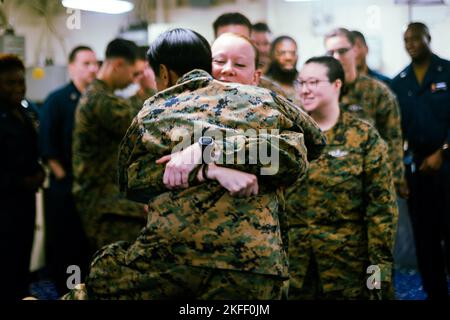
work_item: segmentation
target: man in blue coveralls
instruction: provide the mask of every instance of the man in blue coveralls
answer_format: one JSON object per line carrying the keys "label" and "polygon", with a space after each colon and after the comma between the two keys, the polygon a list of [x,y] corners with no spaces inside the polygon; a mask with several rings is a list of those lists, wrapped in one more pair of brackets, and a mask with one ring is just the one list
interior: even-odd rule
{"label": "man in blue coveralls", "polygon": [[409,24],[404,35],[405,47],[413,62],[394,78],[391,85],[393,90],[397,95],[401,108],[402,126],[406,149],[405,162],[407,169],[407,178],[410,191],[409,200],[409,209],[414,233],[419,270],[422,277],[424,289],[430,299],[448,299],[446,272],[450,267],[450,158],[448,146],[450,139],[450,62],[439,57],[432,52],[430,46],[431,37],[426,25],[417,22]]}
{"label": "man in blue coveralls", "polygon": [[68,68],[71,81],[67,84],[51,93],[47,98],[42,108],[40,122],[40,142],[41,156],[50,169],[50,186],[45,191],[45,220],[46,240],[45,244],[46,258],[46,264],[50,277],[55,281],[58,292],[62,293],[66,291],[67,266],[76,265],[86,268],[89,260],[87,245],[80,219],[76,211],[72,191],[72,134],[74,123],[74,115],[80,96],[94,79],[98,70],[98,65],[95,53],[90,47],[82,46],[77,46],[70,52]]}

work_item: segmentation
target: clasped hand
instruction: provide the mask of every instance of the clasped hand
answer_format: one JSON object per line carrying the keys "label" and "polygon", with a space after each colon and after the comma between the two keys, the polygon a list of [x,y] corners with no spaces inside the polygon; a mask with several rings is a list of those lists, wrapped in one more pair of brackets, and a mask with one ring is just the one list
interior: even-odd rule
{"label": "clasped hand", "polygon": [[[181,151],[166,155],[156,160],[156,164],[165,164],[165,169],[163,177],[163,182],[166,187],[171,190],[178,189],[184,189],[189,187],[189,174],[201,163],[202,153],[201,147],[197,144],[194,144]],[[256,175],[229,168],[222,167],[212,163],[208,165],[208,177],[203,177],[203,169],[198,172],[197,179],[201,182],[207,180],[215,180],[223,187],[230,192],[230,195],[238,197],[247,197],[253,195],[257,195],[259,190],[258,180]]]}

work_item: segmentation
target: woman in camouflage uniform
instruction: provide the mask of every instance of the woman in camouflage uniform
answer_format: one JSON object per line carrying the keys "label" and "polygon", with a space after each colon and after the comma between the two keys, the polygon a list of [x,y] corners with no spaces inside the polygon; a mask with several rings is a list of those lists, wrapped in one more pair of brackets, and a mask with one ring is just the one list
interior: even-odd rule
{"label": "woman in camouflage uniform", "polygon": [[[64,299],[169,299],[186,297],[200,299],[277,299],[282,298],[284,281],[288,278],[287,253],[284,241],[287,237],[286,219],[281,209],[280,193],[304,174],[309,161],[318,157],[323,147],[325,140],[320,130],[310,117],[290,102],[270,91],[258,87],[228,82],[240,79],[216,81],[207,73],[211,71],[211,52],[207,41],[197,33],[186,29],[174,29],[162,34],[151,45],[148,56],[156,76],[159,93],[146,101],[145,105],[133,122],[122,142],[119,154],[119,182],[128,199],[149,204],[148,223],[134,243],[118,242],[102,248],[95,256],[85,285],[66,295]],[[210,131],[231,133],[231,137],[215,138],[212,145],[215,152],[234,159],[240,151],[250,151],[272,142],[271,155],[279,154],[279,159],[273,161],[279,169],[267,176],[261,170],[270,168],[250,152],[245,152],[245,161],[237,163],[203,161],[199,166],[204,151],[199,139],[191,139],[200,123],[209,130],[199,132],[202,138],[207,138]],[[187,134],[188,146],[181,151],[170,153]],[[256,134],[247,138],[243,133],[248,129],[255,129]]]}
{"label": "woman in camouflage uniform", "polygon": [[[363,299],[371,297],[386,298],[392,297],[391,280],[392,254],[395,230],[398,214],[391,170],[388,164],[388,156],[386,144],[380,137],[376,129],[366,122],[340,111],[339,98],[344,82],[344,72],[339,62],[331,57],[317,57],[308,60],[301,71],[299,79],[300,95],[303,107],[316,121],[327,137],[327,146],[319,158],[311,162],[306,179],[300,180],[287,191],[287,207],[290,227],[289,232],[290,241],[289,246],[290,279],[289,299]],[[381,281],[381,290],[377,288]],[[374,288],[371,292],[367,288]]]}

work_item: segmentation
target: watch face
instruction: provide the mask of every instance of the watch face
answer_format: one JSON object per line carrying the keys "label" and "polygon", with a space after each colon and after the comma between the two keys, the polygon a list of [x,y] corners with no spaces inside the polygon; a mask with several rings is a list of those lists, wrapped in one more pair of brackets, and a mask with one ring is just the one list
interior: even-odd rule
{"label": "watch face", "polygon": [[213,143],[213,138],[211,137],[204,136],[202,137],[201,137],[199,142],[200,142],[201,145],[209,145]]}

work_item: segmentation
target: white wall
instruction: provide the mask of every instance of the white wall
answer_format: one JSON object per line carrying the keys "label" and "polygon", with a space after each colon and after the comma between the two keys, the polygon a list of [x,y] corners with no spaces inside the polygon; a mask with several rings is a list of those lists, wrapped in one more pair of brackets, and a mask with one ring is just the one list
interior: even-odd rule
{"label": "white wall", "polygon": [[[319,32],[329,30],[335,27],[345,27],[351,29],[356,29],[364,33],[370,44],[380,44],[380,66],[382,71],[390,76],[394,76],[410,61],[403,47],[403,32],[408,22],[408,7],[404,5],[395,5],[393,0],[325,0],[314,2],[286,2],[282,0],[270,0],[269,6],[268,20],[276,35],[285,34],[293,35],[299,44],[300,64],[312,55],[324,54],[323,36],[314,34],[315,29]],[[445,58],[450,58],[450,43],[449,39],[450,25],[450,6],[433,6],[431,7],[415,7],[412,11],[412,20],[419,20],[428,24],[433,38],[432,47],[435,52]],[[332,22],[322,28],[312,28],[312,18],[327,14],[332,17]],[[379,7],[379,24],[377,24],[376,14],[370,11],[373,4]],[[372,53],[376,56],[376,50]]]}
{"label": "white wall", "polygon": [[[205,36],[209,41],[213,40],[212,22],[221,14],[230,11],[239,11],[245,14],[254,22],[264,20],[268,22],[275,35],[287,34],[292,36],[298,41],[300,57],[299,65],[312,55],[324,54],[323,33],[334,27],[343,26],[352,29],[358,29],[366,35],[372,50],[372,58],[369,62],[380,67],[387,75],[393,76],[410,61],[404,50],[402,36],[404,28],[408,22],[408,7],[404,5],[395,5],[393,0],[321,0],[313,2],[286,2],[282,0],[237,0],[235,4],[230,4],[205,8],[183,8],[171,11],[167,23],[173,26],[192,28]],[[110,15],[82,12],[80,30],[69,30],[66,25],[68,14],[62,14],[56,21],[56,29],[64,39],[64,49],[54,37],[41,37],[44,26],[43,21],[25,14],[16,14],[14,18],[17,33],[26,36],[26,64],[31,65],[43,60],[46,51],[53,56],[55,64],[65,65],[67,53],[74,45],[83,44],[92,46],[102,60],[106,44],[118,34],[121,27],[125,27],[131,20],[130,15]],[[432,36],[432,46],[435,52],[445,58],[450,58],[450,6],[434,6],[430,7],[414,7],[411,19],[423,21],[429,25]],[[330,24],[323,23],[313,28],[312,20],[328,16],[332,18]],[[379,24],[367,10],[374,3],[379,9]],[[35,52],[42,43],[40,54]],[[376,45],[380,45],[378,51]]]}
{"label": "white wall", "polygon": [[26,48],[25,61],[27,66],[32,66],[44,62],[47,56],[51,56],[56,65],[66,65],[68,54],[73,47],[81,44],[91,46],[97,54],[99,59],[103,59],[105,50],[107,43],[118,35],[121,27],[126,27],[129,20],[129,15],[108,15],[81,11],[79,29],[68,29],[67,22],[71,15],[67,13],[60,15],[54,19],[55,30],[62,40],[61,42],[53,33],[49,33],[45,23],[44,19],[36,17],[26,12],[22,11],[16,14],[14,21],[14,27],[17,35],[21,35],[25,36],[25,44]]}
{"label": "white wall", "polygon": [[[121,28],[126,26],[134,19],[131,14],[110,15],[81,11],[79,29],[68,29],[66,20],[70,19],[72,13],[64,13],[54,19],[55,30],[63,41],[63,45],[54,34],[50,34],[43,19],[32,15],[27,10],[19,9],[14,12],[12,17],[16,34],[25,36],[26,50],[25,62],[27,66],[33,66],[37,64],[43,64],[46,56],[51,56],[56,65],[65,65],[69,51],[77,45],[82,44],[90,46],[95,50],[100,60],[104,58],[104,51],[107,43],[118,35]],[[235,4],[229,4],[207,8],[180,8],[169,12],[169,20],[165,22],[174,27],[183,27],[190,28],[202,34],[210,41],[214,40],[212,25],[215,19],[223,13],[233,11],[241,11],[253,21],[266,20],[267,0],[237,0]]]}
{"label": "white wall", "polygon": [[213,22],[222,14],[228,12],[240,12],[247,16],[251,22],[263,21],[267,21],[267,2],[271,0],[237,0],[235,4],[229,4],[207,8],[182,8],[174,10],[170,13],[168,22],[175,26],[189,28],[202,34],[210,42],[214,41]]}

